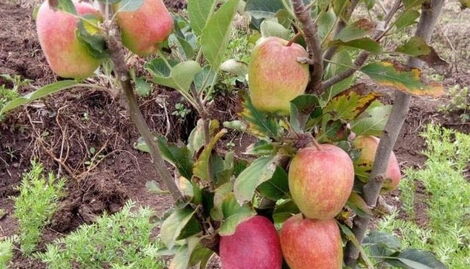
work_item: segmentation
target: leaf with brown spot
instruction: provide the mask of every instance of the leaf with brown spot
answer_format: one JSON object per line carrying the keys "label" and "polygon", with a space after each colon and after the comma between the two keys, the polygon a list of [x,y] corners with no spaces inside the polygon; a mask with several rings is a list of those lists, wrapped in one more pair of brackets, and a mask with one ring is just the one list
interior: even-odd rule
{"label": "leaf with brown spot", "polygon": [[345,91],[331,99],[331,101],[325,106],[324,111],[325,114],[330,114],[332,117],[332,119],[339,119],[347,121],[353,120],[369,107],[370,104],[380,96],[378,93],[371,92],[369,93],[365,93],[366,89],[366,85],[362,83],[354,86]]}
{"label": "leaf with brown spot", "polygon": [[402,45],[398,47],[395,51],[411,56],[416,57],[425,62],[431,67],[438,68],[444,68],[448,66],[448,63],[442,59],[440,57],[435,50],[435,49],[428,45],[422,38],[418,37],[413,37]]}
{"label": "leaf with brown spot", "polygon": [[444,88],[440,83],[434,82],[427,83],[423,81],[421,70],[417,68],[409,68],[399,63],[387,61],[382,61],[369,64],[360,69],[380,86],[389,87],[412,95],[421,96],[427,96],[438,97],[444,94]]}
{"label": "leaf with brown spot", "polygon": [[335,39],[340,41],[347,42],[354,40],[363,38],[370,34],[372,31],[376,26],[376,24],[369,20],[364,18],[363,18],[347,26],[339,33],[338,34]]}

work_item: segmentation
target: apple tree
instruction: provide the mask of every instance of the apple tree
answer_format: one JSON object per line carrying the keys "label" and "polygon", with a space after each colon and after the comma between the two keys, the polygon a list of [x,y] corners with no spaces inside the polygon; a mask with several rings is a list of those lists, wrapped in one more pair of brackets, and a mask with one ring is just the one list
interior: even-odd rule
{"label": "apple tree", "polygon": [[[104,74],[126,103],[130,117],[141,136],[135,147],[150,154],[161,186],[149,185],[156,192],[166,189],[173,197],[176,205],[161,222],[160,237],[166,247],[158,255],[172,257],[170,268],[205,268],[212,254],[220,255],[223,268],[373,268],[387,264],[402,268],[446,268],[431,253],[414,249],[404,249],[394,235],[369,230],[380,195],[397,188],[402,175],[392,150],[407,114],[411,96],[440,96],[444,91],[442,85],[427,79],[421,70],[423,64],[437,69],[446,64],[430,45],[431,34],[443,5],[444,0],[395,0],[389,8],[379,8],[380,1],[338,0],[329,1],[291,0],[188,0],[187,16],[170,14],[161,0],[100,0],[94,6],[69,0],[49,0],[42,5],[37,15],[37,28],[41,46],[53,71],[60,76],[71,79],[53,83],[8,103],[0,113],[4,114],[19,106],[70,87],[101,87],[84,79],[97,73]],[[146,81],[130,69],[125,56],[129,53],[150,57],[144,65],[149,77],[154,83],[174,89],[198,112],[199,119],[186,144],[173,144],[150,130],[137,104],[136,91]],[[247,79],[248,91],[239,90],[243,100],[238,119],[222,123],[210,116],[209,104],[216,84],[225,71]],[[259,36],[248,63],[225,58],[235,16],[249,17],[251,31]],[[219,150],[217,143],[230,132],[248,133],[257,141],[241,152]],[[394,92],[393,106],[380,103],[380,94],[372,89],[370,83],[358,83],[355,74],[361,74],[377,85]],[[384,41],[392,34],[406,31],[415,26],[417,32],[405,42],[392,49],[384,47]]]}

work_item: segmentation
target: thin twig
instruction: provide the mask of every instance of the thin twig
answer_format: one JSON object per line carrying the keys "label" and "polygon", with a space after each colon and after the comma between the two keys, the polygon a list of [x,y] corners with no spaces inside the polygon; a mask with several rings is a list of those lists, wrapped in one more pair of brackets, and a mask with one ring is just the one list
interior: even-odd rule
{"label": "thin twig", "polygon": [[309,86],[306,92],[313,93],[320,93],[320,87],[323,74],[323,62],[322,55],[321,42],[318,36],[317,25],[313,21],[311,15],[311,8],[306,8],[302,0],[292,0],[293,9],[296,16],[299,21],[302,25],[304,36],[308,46],[309,53],[313,63],[313,69],[311,75],[311,81]]}
{"label": "thin twig", "polygon": [[[368,206],[375,207],[377,202],[378,197],[383,184],[384,176],[390,156],[404,122],[408,113],[411,96],[401,92],[397,92],[394,105],[389,119],[385,127],[384,133],[379,144],[376,157],[374,161],[374,165],[367,184],[363,188],[363,193],[364,199]],[[434,27],[441,12],[445,0],[432,0],[429,2],[425,2],[422,6],[422,14],[416,30],[415,36],[423,38],[429,44]],[[362,242],[370,222],[372,216],[363,217],[357,216],[353,222],[354,226],[353,231],[358,241]],[[356,267],[359,251],[352,242],[348,242],[345,253],[345,264],[352,268]],[[421,67],[423,63],[418,58],[410,58],[407,64],[411,67]]]}

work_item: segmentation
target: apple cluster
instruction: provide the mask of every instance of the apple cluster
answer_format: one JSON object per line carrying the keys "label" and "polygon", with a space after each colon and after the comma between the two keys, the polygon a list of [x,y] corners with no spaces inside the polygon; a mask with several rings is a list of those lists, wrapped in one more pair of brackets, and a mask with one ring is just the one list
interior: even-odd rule
{"label": "apple cluster", "polygon": [[[81,79],[89,77],[101,65],[101,60],[94,57],[82,40],[77,36],[79,18],[77,16],[102,20],[102,14],[90,4],[82,2],[74,2],[75,8],[78,16],[53,8],[49,5],[49,1],[45,1],[39,9],[36,22],[39,41],[48,63],[53,71],[60,77]],[[171,15],[161,0],[145,0],[142,5],[137,10],[131,11],[121,11],[120,3],[113,5],[113,9],[117,12],[116,16],[118,25],[121,31],[121,38],[124,46],[134,53],[140,56],[146,56],[155,53],[158,49],[161,43],[167,39],[173,28],[173,20]]]}
{"label": "apple cluster", "polygon": [[[290,269],[335,269],[342,268],[343,260],[343,244],[339,228],[335,218],[343,209],[352,191],[357,171],[370,173],[379,142],[378,138],[371,136],[357,136],[351,143],[359,156],[353,161],[347,152],[335,145],[329,144],[314,144],[299,150],[290,163],[288,175],[289,187],[292,198],[302,213],[292,216],[284,223],[278,233],[272,222],[263,216],[255,216],[240,224],[233,235],[221,237],[220,253],[223,269],[255,268],[260,269],[282,269],[283,256]],[[285,115],[289,114],[291,100],[304,93],[310,78],[308,65],[299,62],[299,58],[308,57],[306,50],[300,45],[275,37],[261,39],[254,49],[249,67],[249,83],[250,97],[253,104],[260,111]],[[397,187],[401,177],[398,162],[393,152],[385,176],[384,191],[390,191]]]}

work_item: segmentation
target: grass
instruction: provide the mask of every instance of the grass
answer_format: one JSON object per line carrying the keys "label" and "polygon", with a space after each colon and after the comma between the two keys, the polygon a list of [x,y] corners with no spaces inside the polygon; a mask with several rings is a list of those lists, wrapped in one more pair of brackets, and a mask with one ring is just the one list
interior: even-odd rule
{"label": "grass", "polygon": [[40,239],[43,229],[48,223],[58,207],[58,201],[63,195],[63,190],[65,182],[63,179],[58,180],[52,173],[47,176],[43,173],[43,166],[33,161],[31,170],[23,175],[22,182],[18,189],[21,195],[13,198],[15,205],[14,217],[18,220],[20,233],[19,240],[22,252],[27,255],[31,254],[35,249],[36,245]]}
{"label": "grass", "polygon": [[[422,135],[427,140],[427,149],[424,153],[428,158],[425,164],[425,168],[416,170],[410,169],[405,172],[406,176],[400,187],[402,193],[403,211],[407,213],[409,219],[399,219],[396,212],[379,223],[379,230],[387,232],[393,232],[400,236],[405,247],[422,249],[430,251],[436,254],[437,258],[452,268],[467,268],[470,263],[470,214],[470,184],[465,178],[463,172],[469,163],[470,155],[470,135],[459,133],[451,130],[429,125]],[[413,220],[416,215],[414,208],[416,198],[415,193],[418,182],[423,185],[428,194],[426,199],[428,223],[425,227],[418,226]]]}
{"label": "grass", "polygon": [[89,269],[108,268],[121,269],[128,268],[139,269],[152,268],[157,269],[164,268],[164,264],[159,259],[157,252],[160,248],[158,243],[150,238],[152,230],[155,226],[151,221],[153,213],[150,209],[142,208],[138,210],[134,210],[133,203],[127,203],[122,211],[110,216],[106,215],[99,218],[94,224],[81,226],[78,230],[66,236],[47,246],[47,252],[35,255],[40,259],[47,264],[49,269],[64,269],[80,267]]}

